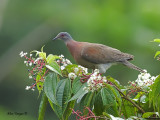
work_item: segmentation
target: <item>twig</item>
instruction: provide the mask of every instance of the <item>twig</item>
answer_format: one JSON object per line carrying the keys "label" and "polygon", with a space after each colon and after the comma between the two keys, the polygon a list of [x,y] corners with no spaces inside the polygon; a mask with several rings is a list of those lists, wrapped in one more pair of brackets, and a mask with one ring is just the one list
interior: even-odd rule
{"label": "twig", "polygon": [[112,83],[114,87],[118,90],[120,94],[122,94],[124,99],[128,100],[130,102],[138,109],[144,114],[145,112],[143,109],[130,99],[119,89],[116,85]]}

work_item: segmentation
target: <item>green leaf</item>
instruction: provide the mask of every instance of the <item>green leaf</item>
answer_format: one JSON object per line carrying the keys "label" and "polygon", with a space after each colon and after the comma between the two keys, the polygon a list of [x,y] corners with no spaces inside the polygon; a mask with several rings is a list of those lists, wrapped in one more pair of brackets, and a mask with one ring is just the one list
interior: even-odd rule
{"label": "green leaf", "polygon": [[46,65],[47,68],[56,73],[62,76],[60,68],[58,64],[56,63],[58,62],[52,61],[50,64]]}
{"label": "green leaf", "polygon": [[101,92],[99,91],[96,96],[94,104],[94,111],[96,116],[98,116],[102,115],[102,114],[105,110],[105,105],[104,107],[101,95]]}
{"label": "green leaf", "polygon": [[110,119],[111,120],[112,120],[112,119],[109,114],[108,114],[105,112],[103,112],[103,115]]}
{"label": "green leaf", "polygon": [[133,104],[128,101],[124,99],[122,102],[122,112],[126,119],[127,118],[128,118],[132,116],[136,116],[136,108],[132,105]]}
{"label": "green leaf", "polygon": [[60,119],[63,119],[64,118],[64,114],[67,107],[68,103],[65,102],[70,99],[71,95],[71,81],[68,79],[63,79],[65,80],[60,80],[60,81],[57,86],[56,91],[56,99],[58,103],[60,106],[54,105],[53,104],[54,110],[55,112]]}
{"label": "green leaf", "polygon": [[45,45],[43,45],[41,49],[41,52],[43,52],[43,49]]}
{"label": "green leaf", "polygon": [[159,44],[160,40],[160,39],[155,39],[151,42],[158,42]]}
{"label": "green leaf", "polygon": [[56,98],[55,95],[56,91],[57,81],[58,77],[57,79],[57,74],[53,73],[49,73],[46,77],[44,84],[44,92],[45,92],[47,97],[53,102],[51,103],[57,104]]}
{"label": "green leaf", "polygon": [[61,58],[60,57],[56,55],[49,54],[46,59],[48,64],[50,64],[57,59]]}
{"label": "green leaf", "polygon": [[40,57],[45,60],[46,60],[46,53],[44,52],[39,52],[38,55],[39,53],[39,57]]}
{"label": "green leaf", "polygon": [[151,102],[153,105],[154,110],[160,112],[160,75],[159,75],[154,82],[155,83],[151,85],[151,92],[149,92],[149,98],[150,108],[151,106]]}
{"label": "green leaf", "polygon": [[154,57],[155,59],[159,54],[160,56],[160,51],[157,51]]}
{"label": "green leaf", "polygon": [[72,65],[67,65],[65,68],[65,70],[69,73],[74,71],[74,67],[75,68],[79,66],[75,64],[70,64]]}
{"label": "green leaf", "polygon": [[65,112],[64,115],[65,120],[68,120],[69,117],[72,113],[72,109],[73,109],[75,104],[75,100],[69,102]]}
{"label": "green leaf", "polygon": [[[87,92],[89,93],[85,94],[81,100],[80,105],[80,111],[83,111],[84,107],[87,107],[92,108],[93,106],[91,103],[93,99],[94,93],[95,92]],[[86,110],[85,113],[83,114],[86,114]],[[91,107],[91,105],[92,105],[92,106]],[[88,110],[87,111],[88,113]]]}
{"label": "green leaf", "polygon": [[106,88],[102,88],[101,90],[101,94],[103,105],[104,105],[107,112],[108,113],[113,115],[114,116],[119,116],[118,113],[118,109],[116,103],[116,99],[113,93],[110,89]]}
{"label": "green leaf", "polygon": [[68,101],[67,102],[74,100],[76,100],[78,98],[82,98],[87,92],[82,89],[85,87],[86,87],[87,83],[84,83],[74,96]]}
{"label": "green leaf", "polygon": [[112,86],[108,84],[105,84],[106,87],[110,89],[113,93],[115,97],[118,102],[119,107],[121,108],[122,102],[121,96],[115,87]]}
{"label": "green leaf", "polygon": [[144,118],[148,118],[154,115],[155,115],[159,116],[158,112],[147,112],[143,114],[142,117]]}
{"label": "green leaf", "polygon": [[44,120],[45,111],[47,106],[47,101],[48,103],[47,99],[48,100],[46,95],[45,94],[44,92],[40,103],[39,110],[39,115],[38,120]]}
{"label": "green leaf", "polygon": [[114,84],[119,88],[121,88],[121,86],[118,82],[118,81],[113,78],[109,76],[106,77],[108,81],[112,82]]}
{"label": "green leaf", "polygon": [[73,94],[76,94],[80,89],[83,84],[80,82],[80,78],[78,77],[76,77],[73,81],[72,86],[72,90]]}

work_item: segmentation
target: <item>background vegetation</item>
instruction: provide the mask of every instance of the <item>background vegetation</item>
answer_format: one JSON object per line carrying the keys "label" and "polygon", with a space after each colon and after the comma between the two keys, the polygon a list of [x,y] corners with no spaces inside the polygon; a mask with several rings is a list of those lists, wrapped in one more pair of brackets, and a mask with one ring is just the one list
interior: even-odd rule
{"label": "background vegetation", "polygon": [[[146,69],[153,75],[159,74],[158,68],[159,62],[153,58],[155,52],[158,48],[157,44],[148,42],[156,38],[160,38],[160,6],[160,0],[149,1],[151,0],[136,0],[132,1],[124,0],[91,0],[87,1],[83,0],[79,1],[72,0],[68,1],[62,0],[51,0],[41,1],[43,0],[35,1],[29,0],[25,1],[19,0],[1,0],[0,3],[0,64],[1,68],[0,73],[0,119],[11,119],[16,117],[8,115],[8,112],[27,112],[27,115],[17,116],[17,119],[31,120],[37,118],[38,114],[38,106],[40,101],[38,98],[38,92],[25,91],[25,86],[32,83],[28,79],[27,72],[27,68],[24,67],[23,60],[19,56],[19,52],[23,50],[28,52],[34,49],[38,50],[44,45],[46,45],[44,49],[47,53],[58,54],[56,55],[62,54],[74,63],[74,61],[62,41],[54,41],[50,40],[62,31],[66,31],[70,33],[75,40],[100,43],[111,46],[125,52],[133,54],[136,57],[133,63],[142,68]],[[119,65],[113,67],[107,71],[106,75],[110,75],[120,81],[120,83],[125,85],[130,80],[134,80],[137,78],[138,72]],[[47,118],[51,118],[55,117],[49,105],[46,114]]]}

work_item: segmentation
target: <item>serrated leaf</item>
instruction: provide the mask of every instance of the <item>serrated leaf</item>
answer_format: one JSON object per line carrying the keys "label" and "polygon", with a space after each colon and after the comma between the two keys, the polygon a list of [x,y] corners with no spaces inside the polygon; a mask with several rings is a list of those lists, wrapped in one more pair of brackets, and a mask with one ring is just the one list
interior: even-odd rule
{"label": "serrated leaf", "polygon": [[56,73],[62,76],[62,75],[59,65],[56,63],[58,62],[52,61],[50,64],[46,65],[47,68]]}
{"label": "serrated leaf", "polygon": [[47,101],[48,103],[47,99],[48,100],[46,95],[45,94],[44,92],[43,95],[44,96],[42,96],[39,108],[39,115],[38,120],[44,120],[45,111],[47,106]]}
{"label": "serrated leaf", "polygon": [[86,88],[87,83],[84,83],[74,96],[68,101],[67,102],[74,100],[77,100],[75,99],[80,98],[86,94],[86,93],[88,93],[83,90],[84,88],[85,86]]}
{"label": "serrated leaf", "polygon": [[114,116],[119,116],[118,113],[118,109],[116,103],[116,99],[112,91],[108,88],[102,88],[101,90],[101,94],[103,105],[104,105],[107,112],[108,113],[113,115]]}
{"label": "serrated leaf", "polygon": [[153,84],[151,86],[151,90],[153,91],[149,92],[149,100],[150,106],[151,108],[151,103],[152,103],[154,110],[160,112],[160,74],[155,80]]}
{"label": "serrated leaf", "polygon": [[57,59],[61,58],[60,57],[56,55],[49,54],[46,59],[48,64],[49,64],[56,60]]}
{"label": "serrated leaf", "polygon": [[123,100],[122,103],[122,112],[126,119],[127,118],[128,118],[132,116],[136,116],[136,109],[133,105],[133,104],[126,100]]}
{"label": "serrated leaf", "polygon": [[57,81],[58,77],[57,79],[57,74],[53,73],[49,73],[46,77],[44,84],[44,92],[45,92],[47,97],[53,102],[51,103],[57,104],[56,98],[55,95],[56,91]]}
{"label": "serrated leaf", "polygon": [[79,90],[83,84],[80,82],[80,78],[78,77],[76,77],[73,81],[72,86],[72,91],[74,95],[75,93],[76,95],[77,91],[79,91]]}
{"label": "serrated leaf", "polygon": [[69,102],[65,112],[64,114],[65,116],[64,115],[65,120],[68,120],[69,117],[72,113],[72,109],[73,109],[75,104],[75,100]]}
{"label": "serrated leaf", "polygon": [[106,87],[110,89],[113,93],[115,97],[118,102],[119,107],[121,108],[122,102],[121,96],[117,90],[117,89],[112,86],[108,84],[105,84]]}
{"label": "serrated leaf", "polygon": [[60,106],[54,105],[53,104],[54,110],[55,112],[60,119],[63,119],[64,117],[64,113],[66,109],[68,104],[65,102],[70,99],[71,95],[71,83],[69,82],[72,82],[68,79],[63,79],[65,80],[60,80],[60,81],[57,86],[56,91],[56,99],[57,101]]}
{"label": "serrated leaf", "polygon": [[154,58],[156,58],[159,54],[160,56],[160,51],[157,51],[155,54]]}
{"label": "serrated leaf", "polygon": [[[92,100],[93,100],[94,92],[87,92],[89,93],[85,94],[81,100],[80,105],[80,111],[83,111],[84,107],[86,107],[93,108],[93,104],[91,104]],[[84,114],[86,115],[88,111],[88,109],[86,113],[86,111],[84,111],[85,113]]]}
{"label": "serrated leaf", "polygon": [[94,106],[94,111],[96,116],[102,115],[102,114],[105,110],[105,105],[104,107],[101,95],[101,92],[98,92],[95,99]]}

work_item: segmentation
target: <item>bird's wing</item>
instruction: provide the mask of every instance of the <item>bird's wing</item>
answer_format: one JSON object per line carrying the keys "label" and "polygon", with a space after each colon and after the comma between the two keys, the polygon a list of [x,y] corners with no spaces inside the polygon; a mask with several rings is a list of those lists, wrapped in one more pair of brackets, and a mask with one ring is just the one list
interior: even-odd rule
{"label": "bird's wing", "polygon": [[125,53],[123,53],[120,51],[114,48],[111,48],[111,47],[100,44],[90,43],[85,43],[85,44],[82,49],[81,54],[82,58],[88,61],[96,64],[105,63],[109,63],[118,62],[126,60],[132,60],[133,58],[133,56],[129,54]]}

